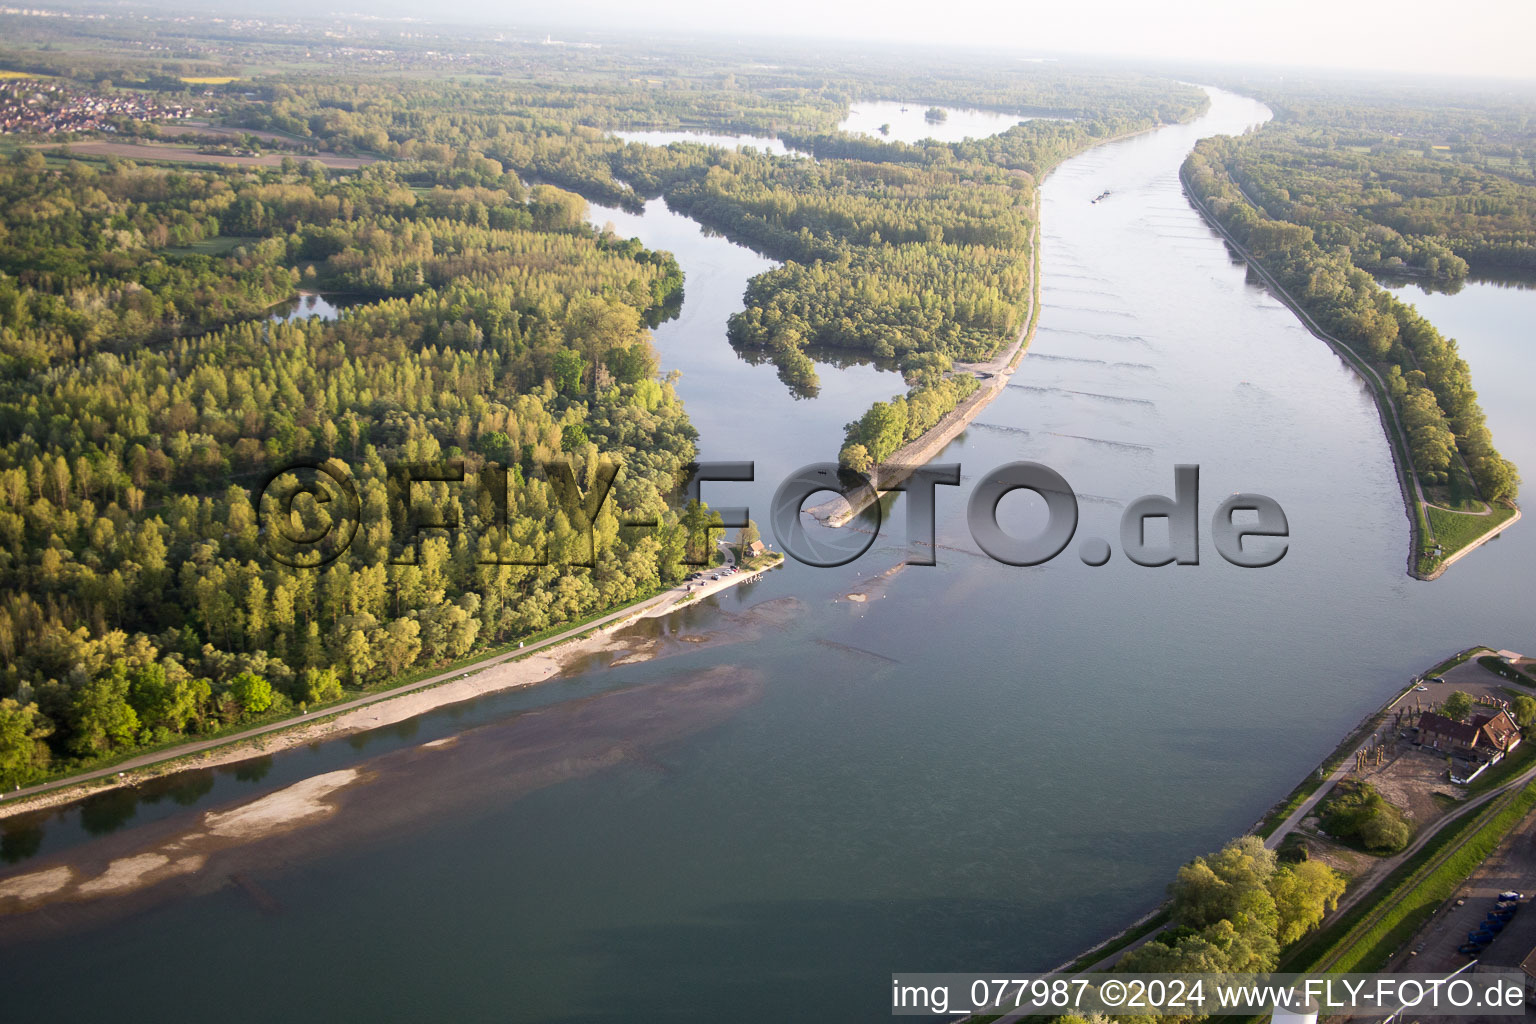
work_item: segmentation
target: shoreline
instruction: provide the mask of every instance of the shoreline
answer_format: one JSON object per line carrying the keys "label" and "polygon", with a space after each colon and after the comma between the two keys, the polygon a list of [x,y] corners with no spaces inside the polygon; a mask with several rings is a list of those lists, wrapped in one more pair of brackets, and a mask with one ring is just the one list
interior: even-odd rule
{"label": "shoreline", "polygon": [[1514,516],[1496,525],[1450,556],[1442,559],[1435,569],[1425,576],[1417,577],[1427,581],[1435,580],[1447,570],[1454,563],[1502,534],[1504,530],[1518,522],[1522,517],[1522,512],[1519,506],[1514,506]]}
{"label": "shoreline", "polygon": [[229,889],[250,899],[261,912],[276,912],[281,906],[261,885],[271,861],[293,862],[391,834],[428,816],[478,806],[488,797],[517,799],[552,785],[602,772],[626,762],[647,767],[666,743],[718,725],[763,695],[762,674],[737,665],[719,665],[651,685],[627,687],[480,723],[439,739],[398,747],[349,766],[310,775],[271,790],[205,806],[45,854],[0,878],[0,952],[39,934],[55,937],[154,907],[168,899]]}
{"label": "shoreline", "polygon": [[1455,562],[1499,535],[1522,517],[1518,505],[1514,506],[1514,516],[1492,528],[1448,557],[1443,558],[1428,574],[1419,571],[1418,560],[1426,532],[1433,537],[1421,484],[1407,454],[1407,432],[1377,370],[1345,344],[1325,331],[1246,247],[1236,240],[1191,187],[1181,163],[1178,178],[1185,195],[1202,217],[1262,280],[1267,290],[1289,309],[1309,332],[1329,346],[1370,389],[1387,438],[1410,527],[1410,547],[1407,572],[1410,577],[1423,581],[1434,581]]}
{"label": "shoreline", "polygon": [[[1348,754],[1369,738],[1394,707],[1415,691],[1420,680],[1470,660],[1481,652],[1493,652],[1495,648],[1475,643],[1414,676],[1404,687],[1395,690],[1381,707],[1365,715],[1301,781],[1267,809],[1245,834],[1263,837],[1267,848],[1273,849],[1348,773]],[[1165,899],[1122,928],[1050,970],[1049,975],[1113,970],[1113,960],[1158,934],[1162,928],[1148,928],[1168,907]],[[1365,898],[1379,885],[1379,881],[1352,895],[1352,903]]]}
{"label": "shoreline", "polygon": [[0,820],[71,803],[95,794],[184,771],[215,767],[271,754],[294,747],[391,725],[448,705],[497,692],[534,685],[562,676],[571,661],[612,649],[615,633],[642,619],[657,618],[757,577],[784,564],[782,557],[777,564],[756,570],[744,570],[693,590],[682,584],[582,625],[574,626],[526,649],[515,649],[462,665],[402,686],[358,697],[341,705],[282,720],[226,737],[190,743],[88,772],[38,784],[0,797]]}
{"label": "shoreline", "polygon": [[1035,186],[1033,196],[1035,216],[1032,244],[1031,298],[1030,313],[1013,346],[984,363],[956,364],[965,372],[989,374],[979,388],[918,437],[908,442],[870,471],[870,488],[861,488],[857,505],[842,494],[803,511],[825,526],[841,528],[874,502],[897,486],[939,453],[1002,391],[1028,351],[1039,322],[1043,293],[1043,265],[1040,252],[1042,211],[1040,195],[1046,179],[1062,164],[1091,150],[1161,130],[1184,122],[1167,122],[1129,131],[1093,143],[1053,164]]}

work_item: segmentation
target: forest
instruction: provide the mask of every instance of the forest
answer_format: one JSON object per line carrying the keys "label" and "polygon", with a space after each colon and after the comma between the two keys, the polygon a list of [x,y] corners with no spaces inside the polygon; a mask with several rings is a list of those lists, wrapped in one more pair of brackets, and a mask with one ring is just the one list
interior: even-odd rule
{"label": "forest", "polygon": [[1310,227],[1319,246],[1349,250],[1353,264],[1371,272],[1449,282],[1464,280],[1470,271],[1536,270],[1536,138],[1526,146],[1481,147],[1390,136],[1369,131],[1284,123],[1250,135],[1230,155],[1228,172],[1254,204],[1274,219]]}
{"label": "forest", "polygon": [[1222,223],[1328,331],[1380,368],[1408,435],[1409,453],[1414,470],[1426,485],[1455,486],[1463,462],[1483,499],[1491,502],[1512,500],[1518,489],[1517,469],[1496,450],[1472,385],[1470,369],[1454,345],[1412,308],[1381,288],[1370,273],[1355,264],[1351,247],[1330,233],[1273,216],[1252,201],[1240,183],[1245,156],[1265,131],[1238,139],[1224,137],[1202,140],[1187,158],[1183,170],[1185,183]]}
{"label": "forest", "polygon": [[[463,148],[531,180],[556,184],[598,202],[635,209],[653,198],[783,263],[750,283],[744,310],[731,323],[732,344],[772,359],[788,387],[809,395],[817,385],[812,351],[830,348],[897,363],[915,387],[933,383],[957,359],[985,359],[1017,334],[1026,315],[1035,182],[1057,162],[1108,137],[1195,115],[1206,100],[1196,89],[1134,75],[999,77],[990,105],[1059,112],[988,139],[914,145],[880,142],[834,130],[851,97],[892,91],[899,78],[816,79],[782,68],[769,72],[731,73],[727,92],[720,81],[674,82],[646,91],[601,84],[506,90],[454,82],[424,82],[406,99],[365,83],[342,92],[334,85],[297,82],[270,87],[259,99],[232,104],[231,123],[319,140],[326,148],[389,155],[407,177]],[[815,160],[683,143],[660,147],[622,141],[607,131],[640,127],[774,134]],[[930,101],[976,102],[976,83],[920,79],[906,83]],[[473,159],[442,185],[477,183]]]}
{"label": "forest", "polygon": [[[689,534],[669,500],[694,452],[694,432],[658,364],[642,320],[682,285],[674,260],[587,228],[581,197],[503,174],[494,186],[411,188],[386,164],[346,178],[292,171],[190,173],[128,164],[55,166],[33,152],[0,166],[0,222],[8,237],[0,309],[0,783],[10,788],[47,772],[337,699],[341,693],[641,597],[680,577]],[[322,569],[290,568],[267,557],[253,482],[296,456],[333,456],[351,468],[365,515],[346,557]],[[412,564],[395,564],[400,542],[387,510],[387,465],[460,459],[471,477],[488,461],[511,468],[504,526],[472,491],[416,496],[457,512],[465,530],[426,533]],[[588,491],[603,459],[622,463],[611,500],[595,521],[590,557],[543,467],[563,460]],[[340,319],[286,322],[267,311],[298,286],[345,291],[353,304]],[[659,530],[621,529],[620,520],[660,520]],[[214,256],[197,247],[218,240],[239,242]],[[510,564],[535,561],[547,542],[550,565]]]}
{"label": "forest", "polygon": [[[926,413],[911,422],[935,421],[971,390],[959,382],[941,386],[956,360],[985,360],[1016,337],[1027,318],[1036,181],[1056,163],[1107,138],[1196,115],[1207,101],[1195,88],[1131,74],[987,75],[989,105],[1047,114],[991,138],[953,143],[886,143],[834,130],[850,98],[913,90],[926,101],[982,103],[975,76],[905,78],[893,68],[842,79],[781,66],[634,90],[595,79],[575,89],[565,84],[507,89],[454,81],[424,81],[406,96],[372,84],[281,83],[231,106],[229,121],[247,128],[286,131],[336,150],[388,155],[407,179],[468,188],[482,183],[491,165],[507,168],[526,180],[552,183],[598,202],[634,209],[659,196],[678,211],[783,263],[751,280],[742,311],[730,321],[729,340],[750,359],[769,358],[795,394],[816,394],[815,355],[825,351],[895,363],[912,389],[903,400]],[[681,143],[660,147],[622,141],[608,129],[687,128],[775,135],[809,158]],[[842,451],[857,464],[874,448],[850,434]],[[465,152],[445,177],[440,161]]]}

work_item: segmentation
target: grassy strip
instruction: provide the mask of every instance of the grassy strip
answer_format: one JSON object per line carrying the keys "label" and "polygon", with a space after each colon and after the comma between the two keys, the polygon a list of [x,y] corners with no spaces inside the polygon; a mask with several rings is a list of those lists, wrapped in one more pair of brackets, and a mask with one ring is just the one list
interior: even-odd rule
{"label": "grassy strip", "polygon": [[1465,787],[1468,796],[1476,796],[1498,787],[1532,766],[1536,759],[1536,743],[1522,742],[1514,751],[1506,755],[1499,763],[1488,768],[1480,776]]}
{"label": "grassy strip", "polygon": [[1354,734],[1319,767],[1321,767],[1322,775],[1315,770],[1304,782],[1299,785],[1283,800],[1271,808],[1252,833],[1266,839],[1312,795],[1321,787],[1337,766],[1338,761],[1342,758],[1342,749],[1350,743]]}
{"label": "grassy strip", "polygon": [[[1374,903],[1363,901],[1344,918],[1294,950],[1281,966],[1282,972],[1315,970],[1327,963],[1327,971],[1344,972],[1384,963],[1387,956],[1415,933],[1442,902],[1450,896],[1490,854],[1507,832],[1536,807],[1536,782],[1490,802],[1488,806],[1446,828],[1414,856],[1403,863],[1376,889],[1386,895]],[[1391,908],[1361,934],[1355,934],[1374,906],[1389,904]],[[1449,850],[1451,854],[1442,860],[1439,855]]]}
{"label": "grassy strip", "polygon": [[[1283,955],[1277,971],[1283,973],[1304,973],[1314,970],[1337,949],[1342,947],[1345,941],[1369,913],[1373,905],[1371,900],[1361,900],[1335,922],[1301,940]],[[1462,821],[1447,827],[1413,856],[1406,860],[1376,887],[1376,891],[1386,893],[1394,891],[1420,867],[1461,833],[1463,827],[1470,822]]]}
{"label": "grassy strip", "polygon": [[1482,811],[1475,817],[1483,822],[1455,852],[1416,883],[1384,917],[1352,946],[1342,952],[1334,966],[1337,971],[1349,971],[1370,963],[1384,963],[1397,948],[1410,939],[1443,902],[1451,897],[1461,885],[1489,856],[1508,832],[1522,821],[1536,806],[1536,784],[1529,784],[1508,799],[1495,800],[1489,808],[1499,808],[1485,820]]}
{"label": "grassy strip", "polygon": [[[1486,655],[1478,659],[1478,664],[1489,671],[1511,682],[1530,688],[1536,688],[1536,679],[1506,663],[1495,655]],[[1516,695],[1530,696],[1530,694],[1518,692]]]}
{"label": "grassy strip", "polygon": [[1443,553],[1436,561],[1447,559],[1476,542],[1491,531],[1501,526],[1515,515],[1515,509],[1494,506],[1489,516],[1477,516],[1443,509],[1432,506],[1428,510],[1430,522],[1437,540],[1443,548]]}
{"label": "grassy strip", "polygon": [[1081,972],[1096,963],[1125,949],[1142,938],[1155,932],[1167,925],[1170,920],[1169,911],[1164,907],[1139,924],[1125,931],[1106,942],[1089,950],[1061,969],[1062,973],[1073,974]]}
{"label": "grassy strip", "polygon": [[1484,644],[1468,648],[1456,655],[1440,663],[1423,674],[1425,679],[1440,675],[1464,663],[1479,651],[1490,650]]}

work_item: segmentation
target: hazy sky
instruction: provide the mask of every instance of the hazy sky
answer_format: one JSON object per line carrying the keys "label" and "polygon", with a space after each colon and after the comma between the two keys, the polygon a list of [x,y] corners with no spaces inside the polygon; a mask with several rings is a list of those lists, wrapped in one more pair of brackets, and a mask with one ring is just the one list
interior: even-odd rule
{"label": "hazy sky", "polygon": [[[634,26],[638,17],[658,29],[890,40],[1091,53],[1348,68],[1536,78],[1536,0],[1284,0],[1262,4],[1253,0],[920,0],[655,0],[639,5],[630,0],[563,0],[542,15],[598,29]],[[502,10],[513,19],[530,12],[519,4]]]}

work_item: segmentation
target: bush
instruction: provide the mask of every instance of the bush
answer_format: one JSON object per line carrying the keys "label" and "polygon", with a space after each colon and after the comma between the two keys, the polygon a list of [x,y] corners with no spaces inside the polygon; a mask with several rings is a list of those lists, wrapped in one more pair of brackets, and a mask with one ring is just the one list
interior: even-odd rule
{"label": "bush", "polygon": [[1337,792],[1323,807],[1322,826],[1328,833],[1343,840],[1355,842],[1370,852],[1381,854],[1394,853],[1406,847],[1412,835],[1412,826],[1399,808],[1388,802],[1370,784],[1345,780],[1338,785]]}

